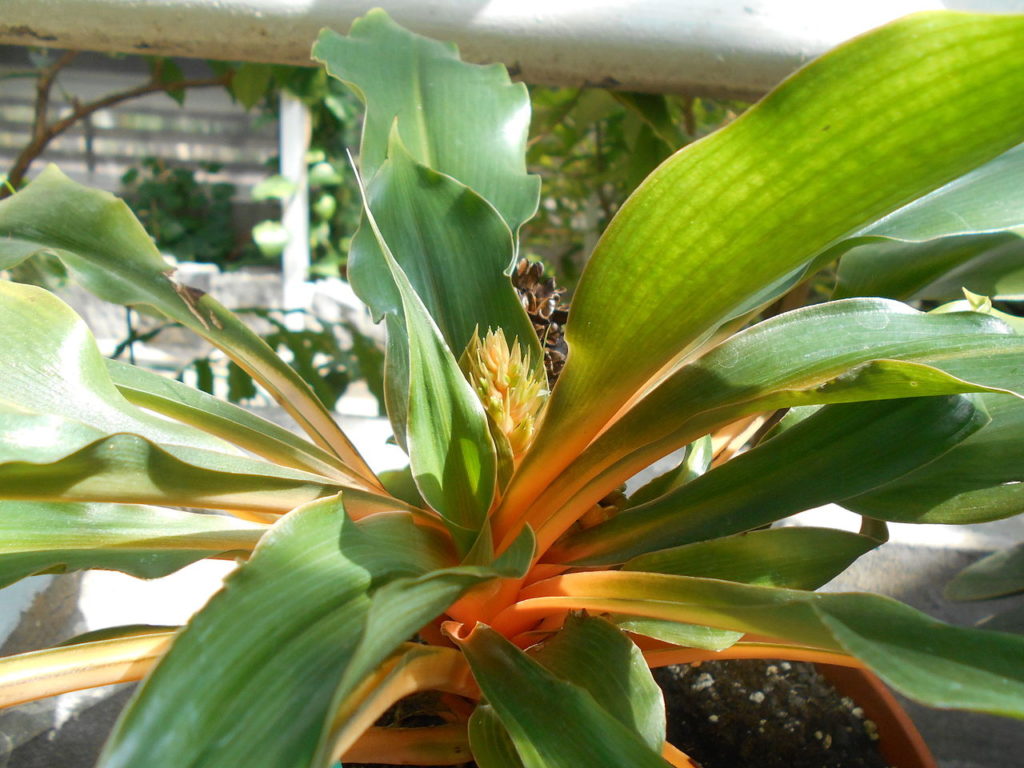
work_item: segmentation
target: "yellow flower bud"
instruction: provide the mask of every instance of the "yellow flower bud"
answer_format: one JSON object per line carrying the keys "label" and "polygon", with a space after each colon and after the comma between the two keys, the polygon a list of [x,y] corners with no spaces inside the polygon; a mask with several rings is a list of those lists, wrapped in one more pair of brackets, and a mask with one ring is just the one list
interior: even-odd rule
{"label": "yellow flower bud", "polygon": [[533,370],[528,349],[524,353],[516,338],[510,350],[502,329],[488,331],[483,339],[476,332],[468,344],[463,360],[464,370],[491,418],[508,439],[514,455],[517,459],[532,441],[536,419],[547,395],[544,372]]}

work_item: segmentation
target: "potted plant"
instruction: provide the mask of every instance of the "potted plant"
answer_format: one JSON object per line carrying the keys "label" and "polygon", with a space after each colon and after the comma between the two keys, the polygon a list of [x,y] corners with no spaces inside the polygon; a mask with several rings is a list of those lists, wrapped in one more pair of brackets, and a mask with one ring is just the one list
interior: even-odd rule
{"label": "potted plant", "polygon": [[[508,277],[517,266],[516,232],[537,206],[539,183],[522,161],[530,110],[524,86],[511,84],[503,68],[463,65],[453,48],[405,32],[377,10],[356,23],[348,37],[323,32],[313,54],[363,98],[368,109],[357,166],[365,187],[365,218],[350,255],[350,282],[388,329],[387,404],[396,439],[411,457],[408,471],[377,478],[301,379],[213,297],[177,283],[142,228],[119,200],[75,185],[52,168],[0,205],[0,269],[47,249],[100,297],[164,313],[218,346],[293,414],[308,440],[179,383],[100,357],[84,325],[57,299],[35,287],[0,282],[0,326],[9,330],[0,355],[0,484],[4,582],[46,571],[105,567],[153,577],[203,557],[238,558],[240,565],[217,595],[183,628],[129,628],[0,662],[0,698],[8,704],[75,688],[146,677],[107,743],[100,766],[326,766],[341,760],[432,765],[474,760],[484,767],[691,765],[665,738],[665,707],[648,667],[682,660],[760,656],[869,668],[890,686],[926,703],[1020,717],[1024,710],[1024,638],[945,625],[885,597],[812,591],[883,540],[885,520],[981,520],[1006,515],[1017,488],[1000,480],[1006,441],[1019,444],[1022,339],[984,312],[923,313],[891,300],[853,297],[754,321],[760,311],[814,269],[860,243],[900,237],[890,222],[909,222],[932,238],[961,233],[956,218],[943,215],[956,180],[1024,139],[1024,18],[947,14],[911,16],[844,45],[799,71],[731,125],[670,157],[636,190],[604,233],[580,282],[564,332],[569,357],[560,371],[562,330],[545,303],[531,318]],[[938,500],[913,483],[886,491],[965,448],[995,457],[984,476],[945,478],[956,489]],[[833,500],[865,514],[862,532],[768,527],[774,521]],[[423,693],[434,718],[427,728],[374,725],[396,702]],[[677,465],[627,497],[618,488],[645,466],[689,445]],[[708,468],[707,448],[756,431],[757,446]],[[764,416],[789,411],[774,427]]]}

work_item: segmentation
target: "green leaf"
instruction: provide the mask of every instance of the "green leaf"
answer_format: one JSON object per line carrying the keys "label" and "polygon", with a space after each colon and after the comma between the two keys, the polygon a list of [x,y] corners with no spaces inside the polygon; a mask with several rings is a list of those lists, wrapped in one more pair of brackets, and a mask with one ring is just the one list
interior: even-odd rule
{"label": "green leaf", "polygon": [[960,572],[945,588],[945,597],[954,600],[974,600],[987,599],[1024,592],[1024,543],[996,552],[977,561]]}
{"label": "green leaf", "polygon": [[[90,437],[80,424],[29,413],[5,410],[0,401],[0,432],[33,436],[33,445],[0,443],[0,448],[15,451],[16,459],[0,454],[0,497],[8,499],[136,503],[220,509],[266,521],[268,515],[279,515],[307,502],[339,492],[341,486],[322,477],[247,458],[194,449],[182,453],[183,459],[138,435],[123,433],[94,437],[91,442],[82,442]],[[387,497],[353,491],[370,505],[383,509],[398,509],[402,504]]]}
{"label": "green leaf", "polygon": [[669,111],[668,98],[664,95],[614,91],[608,93],[617,101],[638,116],[666,146],[670,150],[674,150],[686,143],[686,137],[677,125]]}
{"label": "green leaf", "polygon": [[[452,351],[459,355],[477,330],[483,335],[488,329],[504,329],[510,346],[515,337],[530,352],[535,365],[541,365],[541,352],[537,336],[508,277],[503,274],[513,258],[513,242],[508,230],[494,209],[472,190],[416,161],[393,131],[388,156],[366,188],[369,206],[385,241]],[[401,297],[370,227],[363,226],[353,240],[348,272],[354,289],[378,316],[386,313],[401,314]]]}
{"label": "green leaf", "polygon": [[1006,152],[972,171],[901,208],[858,233],[858,239],[878,237],[902,241],[921,242],[941,237],[1003,231],[1024,225],[1024,190],[1019,182],[1024,169],[1024,143]]}
{"label": "green leaf", "polygon": [[268,64],[245,62],[240,65],[233,75],[230,85],[231,93],[246,109],[250,109],[259,103],[267,92],[271,82],[272,66]]}
{"label": "green leaf", "polygon": [[[726,128],[677,152],[635,191],[603,234],[579,284],[565,335],[572,353],[553,394],[542,429],[519,473],[523,487],[534,488],[557,475],[643,385],[716,327],[759,289],[791,272],[840,239],[993,158],[1024,139],[1024,114],[1016,106],[1024,86],[1024,17],[934,13],[907,17],[854,39],[810,63]],[[965,111],[984,118],[964,121]]]}
{"label": "green leaf", "polygon": [[142,578],[159,578],[203,558],[251,551],[266,529],[229,517],[148,507],[106,504],[0,501],[0,587],[30,575],[95,568],[121,571]]}
{"label": "green leaf", "polygon": [[[1024,503],[1024,402],[1014,397],[982,394],[980,398],[991,419],[990,424],[936,461],[868,492],[842,501],[844,507],[868,516],[898,522],[959,524],[983,522],[1018,514]],[[945,360],[941,365],[955,375],[970,375],[973,380],[1017,391],[1024,391],[1024,377],[1019,354]]]}
{"label": "green leaf", "polygon": [[584,688],[592,695],[599,706],[640,737],[651,750],[659,752],[665,739],[665,705],[661,690],[655,682],[640,650],[618,629],[604,619],[571,614],[560,631],[549,640],[529,654],[557,676]]}
{"label": "green leaf", "polygon": [[84,285],[102,299],[121,304],[150,306],[216,345],[261,384],[322,447],[334,453],[354,470],[372,481],[372,473],[307,385],[249,328],[210,296],[177,283],[168,276],[172,270],[126,205],[108,193],[81,187],[51,165],[23,190],[0,203],[0,262],[10,266],[12,259],[26,255],[26,242],[41,250],[53,250]]}
{"label": "green leaf", "polygon": [[621,614],[609,614],[610,620],[617,626],[625,631],[659,640],[678,646],[717,651],[723,650],[732,646],[743,637],[743,633],[692,624],[644,618],[637,618]]}
{"label": "green leaf", "polygon": [[524,768],[511,739],[491,706],[481,703],[473,711],[468,722],[468,733],[474,760],[479,768]]}
{"label": "green leaf", "polygon": [[[837,530],[795,527],[764,530],[691,544],[638,556],[623,564],[623,571],[639,571],[722,579],[753,584],[801,589],[817,589],[842,572],[857,558],[881,542],[869,537]],[[741,633],[693,625],[616,615],[613,622],[622,629],[677,645],[718,651],[728,648],[741,638]]]}
{"label": "green leaf", "polygon": [[964,286],[974,292],[1001,298],[1014,299],[1024,296],[1024,271],[1021,267],[1021,257],[1024,252],[1024,240],[1020,233],[1009,232],[993,234],[966,235],[923,242],[877,241],[860,246],[844,257],[840,264],[835,296],[877,295],[906,300],[929,300],[948,301],[959,297]]}
{"label": "green leaf", "polygon": [[226,402],[174,380],[144,369],[112,360],[106,360],[107,371],[118,390],[129,402],[207,432],[275,463],[330,477],[340,474],[351,482],[355,480],[338,458],[280,426],[238,406]]}
{"label": "green leaf", "polygon": [[848,404],[827,407],[774,438],[653,502],[628,510],[602,524],[570,536],[551,553],[561,562],[597,564],[618,562],[654,550],[742,532],[822,504],[837,501],[900,476],[940,456],[988,423],[988,416],[966,397],[956,396]]}
{"label": "green leaf", "polygon": [[459,62],[456,46],[423,38],[399,27],[382,10],[374,10],[354,22],[347,38],[325,29],[313,48],[313,58],[325,64],[328,72],[351,86],[367,106],[360,152],[360,167],[365,178],[371,180],[386,158],[390,134],[396,117],[401,138],[415,160],[472,188],[499,211],[513,234],[535,212],[539,198],[539,178],[526,174],[525,149],[530,116],[529,98],[524,84],[511,84],[503,66],[497,64],[484,67]]}
{"label": "green leaf", "polygon": [[[104,359],[84,322],[62,301],[44,289],[0,280],[0,327],[19,331],[6,334],[0,353],[0,404],[16,405],[20,410],[37,412],[80,424],[83,431],[92,437],[103,433],[130,432],[167,445],[241,455],[227,443],[192,427],[166,421],[130,404],[118,391],[109,377]],[[7,433],[0,454],[6,458],[18,455],[13,444],[20,442],[28,449],[43,436]]]}
{"label": "green leaf", "polygon": [[837,276],[836,297],[873,295],[904,299],[918,298],[947,299],[957,296],[961,285],[984,294],[1013,295],[1022,292],[1019,259],[1022,248],[1020,235],[1004,231],[1024,226],[1024,196],[1019,179],[1024,169],[1024,145],[1021,145],[869,226],[853,238],[836,247],[843,253]]}
{"label": "green leaf", "polygon": [[731,337],[692,364],[677,370],[592,443],[543,495],[538,503],[549,509],[576,499],[596,500],[657,459],[724,424],[748,415],[801,405],[844,402],[985,390],[985,384],[1003,388],[1006,384],[978,376],[985,360],[1001,360],[1009,366],[1024,353],[1024,343],[1003,324],[977,313],[937,315],[919,313],[902,304],[880,299],[857,299],[812,306],[772,318]]}
{"label": "green leaf", "polygon": [[979,711],[1024,718],[1024,673],[1019,662],[1024,650],[1024,637],[957,627],[941,623],[887,597],[855,593],[820,593],[738,584],[719,580],[630,572],[577,573],[538,583],[524,590],[519,611],[529,611],[533,598],[543,598],[546,610],[580,609],[624,613],[660,619],[704,624],[850,654],[866,662],[884,681],[902,693],[927,705]]}
{"label": "green leaf", "polygon": [[416,484],[423,497],[447,522],[461,553],[466,554],[485,522],[495,489],[496,457],[484,410],[475,392],[465,378],[455,358],[443,340],[440,332],[392,254],[379,229],[364,197],[364,212],[401,298],[408,337],[408,443],[411,467]]}
{"label": "green leaf", "polygon": [[[627,766],[664,768],[667,763],[644,743],[639,736],[606,710],[586,688],[562,679],[525,654],[496,632],[478,624],[468,638],[455,640],[464,652],[483,693],[509,735],[525,768],[576,768],[583,766],[618,768]],[[551,723],[559,723],[559,728],[552,728]]]}
{"label": "green leaf", "polygon": [[819,588],[844,571],[858,558],[881,543],[870,537],[838,530],[808,527],[790,527],[756,531],[691,544],[641,555],[626,562],[621,569],[628,571],[639,571],[730,580],[744,583],[811,590]]}
{"label": "green leaf", "polygon": [[286,768],[319,764],[314,757],[326,742],[335,712],[336,696],[343,696],[362,680],[374,660],[389,655],[418,628],[453,602],[467,587],[495,574],[481,569],[429,570],[452,563],[444,533],[415,526],[407,515],[371,516],[362,524],[352,523],[336,499],[305,506],[285,517],[266,534],[250,560],[227,579],[224,587],[192,620],[125,710],[98,763],[103,768],[144,764],[157,768],[187,765]]}

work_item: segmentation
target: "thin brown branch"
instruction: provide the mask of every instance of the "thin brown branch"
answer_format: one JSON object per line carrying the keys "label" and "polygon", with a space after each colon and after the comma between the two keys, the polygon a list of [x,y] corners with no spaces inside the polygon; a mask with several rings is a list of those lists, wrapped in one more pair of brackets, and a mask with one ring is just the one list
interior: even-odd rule
{"label": "thin brown branch", "polygon": [[33,126],[33,141],[38,141],[45,133],[50,93],[54,82],[59,72],[67,66],[77,55],[77,51],[65,51],[56,61],[42,70],[36,84],[36,97]]}
{"label": "thin brown branch", "polygon": [[[230,84],[231,72],[221,76],[166,83],[152,79],[143,85],[123,91],[114,93],[88,103],[75,103],[71,111],[60,119],[48,125],[45,123],[46,109],[43,105],[41,112],[38,100],[36,112],[37,118],[33,133],[33,139],[18,156],[8,175],[9,184],[15,189],[19,186],[32,163],[45,149],[52,140],[63,133],[79,121],[101,110],[129,100],[153,93],[214,86],[222,86]],[[48,95],[56,70],[45,84],[45,90]],[[44,72],[37,90],[42,94]],[[0,190],[0,199],[10,193]],[[42,121],[38,118],[42,114]]]}
{"label": "thin brown branch", "polygon": [[696,139],[697,125],[694,107],[695,107],[695,97],[690,96],[683,101],[682,110],[682,114],[684,122],[684,127],[691,141]]}

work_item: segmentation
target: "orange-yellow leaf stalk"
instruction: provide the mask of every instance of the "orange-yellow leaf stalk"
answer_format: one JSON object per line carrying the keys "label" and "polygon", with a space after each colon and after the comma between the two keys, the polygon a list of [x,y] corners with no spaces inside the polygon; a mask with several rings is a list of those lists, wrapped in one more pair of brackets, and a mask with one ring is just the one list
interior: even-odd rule
{"label": "orange-yellow leaf stalk", "polygon": [[175,633],[171,630],[110,640],[97,641],[27,653],[0,659],[0,707],[6,707],[73,691],[138,680],[145,676],[169,647]]}
{"label": "orange-yellow leaf stalk", "polygon": [[451,724],[433,727],[402,728],[390,727],[373,727],[364,732],[359,738],[341,757],[342,763],[381,763],[391,765],[460,765],[472,760],[466,727],[462,724]]}
{"label": "orange-yellow leaf stalk", "polygon": [[676,768],[702,768],[699,764],[695,762],[684,753],[667,741],[663,743],[662,754],[663,758]]}
{"label": "orange-yellow leaf stalk", "polygon": [[464,656],[455,649],[407,644],[402,650],[418,655],[408,658],[405,654],[393,656],[361,684],[356,692],[336,714],[334,724],[332,760],[339,760],[352,749],[363,734],[398,700],[418,691],[436,690],[477,699],[480,694]]}

